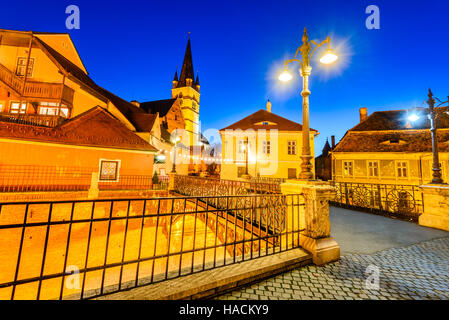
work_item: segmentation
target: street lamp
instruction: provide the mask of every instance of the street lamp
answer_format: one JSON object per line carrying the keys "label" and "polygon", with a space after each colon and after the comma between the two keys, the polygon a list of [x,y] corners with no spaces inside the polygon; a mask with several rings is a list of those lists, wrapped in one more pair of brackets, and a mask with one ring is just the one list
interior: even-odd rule
{"label": "street lamp", "polygon": [[172,173],[176,173],[176,159],[177,147],[177,143],[181,140],[179,136],[172,140],[172,141],[174,144],[174,154],[172,170],[171,174]]}
{"label": "street lamp", "polygon": [[[291,80],[292,76],[287,69],[287,65],[292,62],[298,62],[300,65],[300,73],[303,79],[303,90],[301,94],[303,98],[303,124],[302,131],[303,139],[301,172],[298,178],[305,180],[313,180],[312,166],[313,167],[310,161],[313,157],[310,151],[310,139],[309,116],[309,98],[310,92],[308,87],[309,79],[312,68],[310,65],[311,57],[318,48],[327,43],[327,49],[324,55],[321,57],[320,62],[324,64],[330,64],[336,61],[339,57],[330,49],[330,37],[328,36],[325,40],[318,44],[313,40],[309,41],[309,39],[306,28],[304,28],[304,33],[302,39],[303,43],[296,51],[294,58],[285,61],[285,67],[283,72],[279,76],[279,80],[283,82]],[[301,60],[297,58],[299,52],[302,58]],[[312,43],[315,46],[312,51]]]}
{"label": "street lamp", "polygon": [[[428,105],[428,114],[427,116],[430,122],[430,127],[432,143],[433,165],[432,172],[433,170],[433,177],[431,183],[436,184],[444,184],[442,178],[440,165],[439,160],[439,155],[437,133],[437,129],[436,120],[439,116],[435,110],[435,102],[436,102],[430,88],[429,90],[427,103]],[[409,120],[413,122],[419,119],[419,115],[413,114],[408,117]],[[448,100],[443,102],[437,98],[436,98],[440,103],[436,107],[439,107],[446,103],[449,103],[449,96]]]}

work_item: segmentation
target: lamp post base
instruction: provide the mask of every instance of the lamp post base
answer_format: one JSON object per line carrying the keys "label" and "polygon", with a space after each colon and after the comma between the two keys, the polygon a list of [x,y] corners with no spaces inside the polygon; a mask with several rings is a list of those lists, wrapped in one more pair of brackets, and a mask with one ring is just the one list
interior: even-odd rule
{"label": "lamp post base", "polygon": [[298,177],[301,180],[312,180],[314,179],[314,175],[312,171],[313,166],[310,161],[313,157],[310,155],[304,155],[302,156],[301,157],[302,161],[301,168],[301,172]]}

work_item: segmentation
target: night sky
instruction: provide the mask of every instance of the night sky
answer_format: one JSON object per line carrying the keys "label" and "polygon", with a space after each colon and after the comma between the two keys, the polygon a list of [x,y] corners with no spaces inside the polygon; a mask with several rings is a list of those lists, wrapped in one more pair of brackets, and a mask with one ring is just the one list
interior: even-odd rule
{"label": "night sky", "polygon": [[[180,71],[189,31],[191,35],[194,70],[199,72],[201,87],[200,117],[203,129],[214,128],[220,129],[264,107],[267,99],[271,99],[273,112],[294,121],[302,122],[300,78],[297,73],[290,85],[279,84],[276,79],[285,58],[291,58],[299,45],[304,27],[308,27],[310,39],[323,40],[329,34],[332,39],[331,45],[340,53],[340,60],[332,67],[324,67],[314,60],[311,79],[310,114],[311,127],[321,132],[315,144],[319,155],[327,137],[335,134],[338,141],[346,131],[358,123],[360,107],[368,107],[369,114],[375,111],[422,106],[430,86],[437,97],[446,98],[449,94],[449,45],[448,0],[405,1],[399,0],[353,1],[349,0],[319,1],[265,1],[261,0],[215,1],[75,1],[10,1],[0,10],[0,28],[26,31],[69,32],[90,75],[98,84],[127,100],[145,101],[170,98],[173,75],[177,66]],[[71,4],[79,5],[81,13],[81,30],[67,30],[65,7]],[[380,30],[368,30],[365,25],[367,5],[376,4],[380,9]]]}

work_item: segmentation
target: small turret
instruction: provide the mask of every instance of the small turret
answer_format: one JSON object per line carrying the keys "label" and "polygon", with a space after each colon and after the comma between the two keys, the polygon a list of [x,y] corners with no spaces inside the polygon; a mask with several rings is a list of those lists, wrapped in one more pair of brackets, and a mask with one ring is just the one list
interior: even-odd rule
{"label": "small turret", "polygon": [[178,78],[177,71],[176,69],[175,74],[173,81],[173,88],[176,88],[178,84]]}
{"label": "small turret", "polygon": [[199,76],[197,72],[196,82],[195,80],[196,91],[197,89],[198,93],[200,91],[200,87]]}

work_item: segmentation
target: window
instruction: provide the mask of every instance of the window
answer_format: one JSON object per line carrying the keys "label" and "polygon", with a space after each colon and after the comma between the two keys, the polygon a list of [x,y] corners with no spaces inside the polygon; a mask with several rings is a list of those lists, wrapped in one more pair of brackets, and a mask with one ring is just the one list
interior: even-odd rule
{"label": "window", "polygon": [[0,103],[0,112],[3,112],[4,107],[4,103],[2,100]]}
{"label": "window", "polygon": [[377,177],[379,176],[379,172],[378,161],[368,161],[368,176],[371,177]]}
{"label": "window", "polygon": [[58,113],[58,109],[60,108],[54,107],[40,107],[39,110],[39,114],[44,115],[57,115]]}
{"label": "window", "polygon": [[343,164],[343,175],[346,176],[353,176],[353,162],[351,161],[344,161]]}
{"label": "window", "polygon": [[100,168],[99,181],[118,181],[119,173],[120,160],[100,160]]}
{"label": "window", "polygon": [[[17,62],[16,75],[19,76],[24,76],[27,63],[27,58],[21,57],[19,57]],[[27,77],[31,78],[33,75],[34,62],[34,58],[30,58],[29,61]]]}
{"label": "window", "polygon": [[296,141],[288,141],[288,155],[296,155]]}
{"label": "window", "polygon": [[11,102],[10,107],[10,113],[14,113],[16,114],[21,113],[19,114],[24,114],[26,113],[27,105],[26,103],[15,102]]}
{"label": "window", "polygon": [[264,125],[268,125],[270,123],[266,122],[261,123]]}
{"label": "window", "polygon": [[271,145],[270,141],[263,141],[263,153],[266,154],[270,154],[271,152]]}
{"label": "window", "polygon": [[164,168],[160,168],[160,176],[166,176],[166,169]]}
{"label": "window", "polygon": [[288,179],[295,179],[297,178],[296,169],[297,168],[288,168]]}
{"label": "window", "polygon": [[397,177],[400,178],[406,178],[408,177],[408,173],[407,162],[403,161],[399,161],[395,163],[397,164],[396,165]]}
{"label": "window", "polygon": [[49,102],[40,102],[39,105],[39,114],[44,115],[50,115],[59,116],[63,117],[68,118],[69,114],[69,110],[66,105],[62,104],[60,108],[59,103]]}
{"label": "window", "polygon": [[245,153],[246,151],[246,141],[242,140],[239,140],[238,143],[238,153]]}

